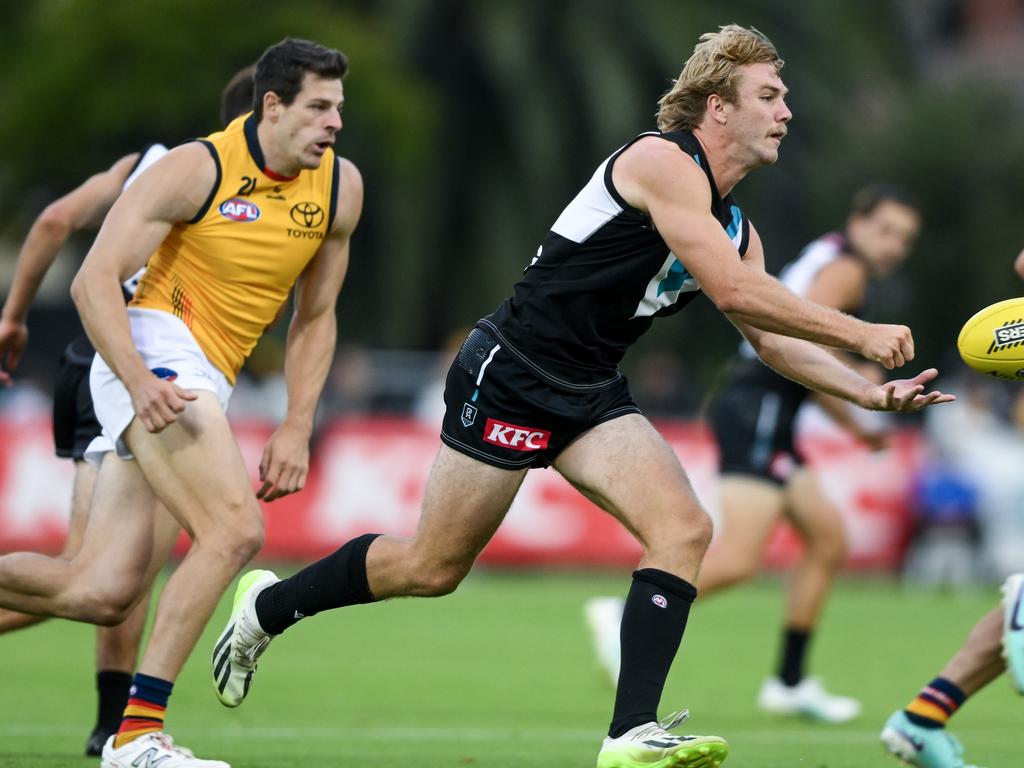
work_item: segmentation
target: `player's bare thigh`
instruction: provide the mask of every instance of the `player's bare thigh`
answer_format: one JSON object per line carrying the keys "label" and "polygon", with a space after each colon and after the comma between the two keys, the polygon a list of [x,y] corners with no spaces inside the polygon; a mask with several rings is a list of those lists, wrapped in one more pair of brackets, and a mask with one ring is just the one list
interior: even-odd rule
{"label": "player's bare thigh", "polygon": [[621,521],[645,548],[641,566],[662,568],[690,580],[694,579],[711,534],[711,522],[693,490],[688,478],[673,450],[646,418],[638,414],[629,414],[596,426],[581,435],[556,458],[553,467],[590,499]]}
{"label": "player's bare thigh", "polygon": [[262,517],[250,478],[220,403],[212,392],[197,391],[198,398],[190,403],[176,421],[160,432],[149,433],[138,419],[133,420],[125,434],[125,440],[158,498],[196,540],[238,537],[243,539],[262,534]]}
{"label": "player's bare thigh", "polygon": [[378,598],[409,594],[426,595],[446,594],[454,589],[471,567],[476,558],[492,537],[504,518],[528,470],[500,469],[471,458],[442,443],[433,464],[425,493],[421,514],[416,533],[412,539],[388,536],[374,540],[367,554],[367,570],[371,592]]}

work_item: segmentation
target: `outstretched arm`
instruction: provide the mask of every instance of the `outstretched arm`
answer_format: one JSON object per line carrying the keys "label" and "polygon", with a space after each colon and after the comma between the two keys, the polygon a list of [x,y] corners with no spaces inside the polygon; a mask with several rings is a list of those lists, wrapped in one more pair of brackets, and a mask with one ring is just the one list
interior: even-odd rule
{"label": "outstretched arm", "polygon": [[121,158],[108,169],[91,177],[75,189],[47,206],[34,222],[19,253],[11,286],[0,317],[0,383],[10,384],[10,372],[16,368],[28,339],[27,314],[42,281],[68,237],[74,232],[98,227],[120,193],[124,183],[138,159],[138,154],[132,154]]}
{"label": "outstretched arm", "polygon": [[892,411],[916,411],[932,404],[954,401],[955,396],[937,391],[925,391],[925,386],[937,376],[937,369],[927,369],[911,379],[897,380],[876,384],[841,362],[829,351],[809,342],[768,332],[740,323],[735,324],[750,342],[763,361],[781,374],[813,390],[841,398],[869,410]]}
{"label": "outstretched arm", "polygon": [[[763,256],[739,260],[734,246],[710,211],[711,194],[705,173],[687,156],[671,143],[652,138],[640,140],[619,156],[613,170],[613,180],[623,197],[633,206],[649,213],[660,234],[718,308],[737,322],[765,330],[854,351],[891,369],[913,359],[913,340],[908,327],[871,325],[851,316],[800,298],[763,271]],[[760,253],[760,240],[751,226],[749,249]]]}
{"label": "outstretched arm", "polygon": [[363,195],[362,180],[356,167],[345,159],[339,159],[339,190],[337,207],[332,230],[297,282],[295,288],[294,313],[289,327],[285,360],[285,374],[288,402],[287,415],[266,446],[260,465],[261,487],[256,495],[269,502],[302,489],[306,482],[309,460],[309,443],[313,428],[316,407],[333,358],[336,336],[335,306],[347,271],[351,236],[361,214]]}

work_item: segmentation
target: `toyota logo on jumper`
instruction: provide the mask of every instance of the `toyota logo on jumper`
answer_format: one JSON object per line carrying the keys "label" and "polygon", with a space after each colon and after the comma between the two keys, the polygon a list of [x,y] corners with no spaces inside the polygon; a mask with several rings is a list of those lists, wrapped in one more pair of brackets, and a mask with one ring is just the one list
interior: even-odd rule
{"label": "toyota logo on jumper", "polygon": [[290,213],[291,219],[298,225],[308,228],[314,228],[320,226],[324,219],[324,213],[322,208],[315,203],[309,202],[300,202],[292,207]]}

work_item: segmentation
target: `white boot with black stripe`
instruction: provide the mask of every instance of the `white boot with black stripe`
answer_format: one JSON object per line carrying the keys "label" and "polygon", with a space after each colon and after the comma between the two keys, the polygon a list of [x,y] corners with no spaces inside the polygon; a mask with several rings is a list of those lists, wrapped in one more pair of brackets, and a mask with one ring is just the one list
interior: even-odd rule
{"label": "white boot with black stripe", "polygon": [[718,768],[728,755],[728,745],[722,738],[715,736],[677,736],[667,731],[679,725],[689,717],[688,709],[671,716],[661,723],[653,722],[642,724],[631,729],[617,738],[606,737],[597,759],[597,768]]}
{"label": "white boot with black stripe", "polygon": [[237,586],[230,619],[215,645],[211,660],[211,669],[215,693],[222,704],[229,707],[238,707],[246,696],[257,668],[257,660],[267,647],[274,636],[263,630],[259,623],[255,609],[256,598],[261,591],[279,580],[273,572],[264,570],[254,570],[244,575]]}

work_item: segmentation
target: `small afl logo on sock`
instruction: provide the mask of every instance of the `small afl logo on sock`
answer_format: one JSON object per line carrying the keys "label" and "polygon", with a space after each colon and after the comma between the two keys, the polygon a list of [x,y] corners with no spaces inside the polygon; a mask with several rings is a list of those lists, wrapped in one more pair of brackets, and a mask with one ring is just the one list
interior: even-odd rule
{"label": "small afl logo on sock", "polygon": [[666,598],[660,594],[656,594],[651,598],[653,604],[660,608],[667,608],[668,602]]}

